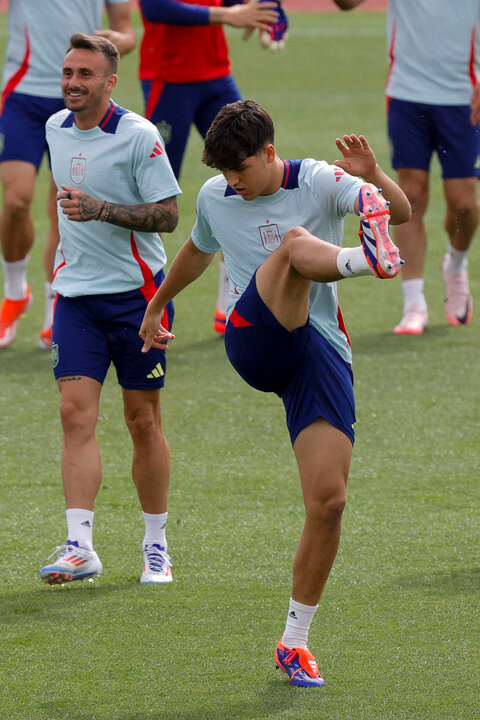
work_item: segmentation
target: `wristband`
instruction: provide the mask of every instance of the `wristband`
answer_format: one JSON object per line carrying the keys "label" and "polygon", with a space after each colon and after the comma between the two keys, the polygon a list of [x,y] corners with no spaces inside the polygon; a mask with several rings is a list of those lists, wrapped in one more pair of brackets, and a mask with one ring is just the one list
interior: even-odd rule
{"label": "wristband", "polygon": [[101,222],[107,222],[109,217],[110,208],[110,204],[107,200],[106,202],[105,200],[100,219]]}

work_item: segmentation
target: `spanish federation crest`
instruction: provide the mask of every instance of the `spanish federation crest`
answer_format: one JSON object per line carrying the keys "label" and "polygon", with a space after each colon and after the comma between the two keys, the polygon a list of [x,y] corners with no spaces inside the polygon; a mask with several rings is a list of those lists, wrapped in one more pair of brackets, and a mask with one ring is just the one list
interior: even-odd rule
{"label": "spanish federation crest", "polygon": [[172,125],[168,123],[164,120],[156,124],[156,126],[165,144],[165,145],[169,143],[171,139],[172,131]]}
{"label": "spanish federation crest", "polygon": [[58,344],[52,344],[51,348],[52,360],[52,366],[53,368],[57,367],[59,360],[59,349]]}
{"label": "spanish federation crest", "polygon": [[265,225],[259,227],[259,231],[263,247],[269,252],[273,252],[274,250],[278,248],[281,243],[281,238],[277,223],[271,225]]}
{"label": "spanish federation crest", "polygon": [[73,183],[78,185],[82,183],[85,179],[86,167],[86,158],[82,157],[74,157],[71,159],[70,172],[70,177]]}

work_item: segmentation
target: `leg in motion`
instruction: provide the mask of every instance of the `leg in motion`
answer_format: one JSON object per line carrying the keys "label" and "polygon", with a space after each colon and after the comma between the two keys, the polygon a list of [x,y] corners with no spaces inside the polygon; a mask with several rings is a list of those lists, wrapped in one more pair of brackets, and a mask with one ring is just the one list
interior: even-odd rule
{"label": "leg in motion", "polygon": [[93,547],[92,537],[94,504],[101,484],[102,471],[100,455],[95,430],[98,417],[98,406],[102,386],[99,382],[91,378],[76,376],[60,378],[58,384],[61,394],[60,411],[63,433],[62,460],[62,475],[66,504],[68,538],[66,545],[58,546],[54,554],[58,553],[55,560],[40,570],[40,577],[48,584],[60,584],[101,574],[103,569],[102,564]]}
{"label": "leg in motion", "polygon": [[145,523],[145,534],[143,544],[143,554],[144,564],[140,583],[145,584],[164,584],[172,581],[171,561],[168,554],[165,528],[167,520],[167,505],[170,476],[170,456],[168,444],[162,428],[161,414],[160,390],[123,390],[125,419],[133,441],[132,473],[142,509]]}
{"label": "leg in motion", "polygon": [[276,656],[277,665],[289,675],[291,684],[306,686],[320,686],[324,684],[312,655],[307,648],[309,627],[337,553],[340,538],[342,514],[345,506],[347,481],[352,451],[352,443],[346,435],[322,419],[318,419],[299,434],[294,444],[294,449],[300,473],[306,514],[304,527],[294,559],[292,595],[285,632],[277,647]]}
{"label": "leg in motion", "polygon": [[445,286],[445,314],[450,325],[456,326],[469,324],[473,316],[473,299],[470,291],[467,267],[467,254],[479,221],[479,205],[477,197],[478,183],[477,178],[445,179],[444,184],[445,197],[447,205],[445,222],[445,226],[449,239],[449,248],[442,261],[442,270]]}
{"label": "leg in motion", "polygon": [[427,238],[424,217],[428,205],[429,185],[429,175],[427,171],[414,169],[402,168],[398,170],[398,182],[411,204],[412,210],[412,220],[395,228],[395,240],[405,262],[402,272],[403,314],[400,323],[394,327],[394,334],[420,335],[428,326],[428,312],[423,290],[424,284],[423,276],[427,242]]}
{"label": "leg in motion", "polygon": [[0,177],[3,188],[3,208],[0,218],[0,234],[3,258],[4,284],[4,296],[0,310],[0,347],[6,347],[12,343],[16,336],[19,319],[28,311],[33,299],[26,277],[28,255],[34,241],[34,227],[30,212],[35,187],[36,169],[32,163],[20,161],[7,161],[0,164]]}

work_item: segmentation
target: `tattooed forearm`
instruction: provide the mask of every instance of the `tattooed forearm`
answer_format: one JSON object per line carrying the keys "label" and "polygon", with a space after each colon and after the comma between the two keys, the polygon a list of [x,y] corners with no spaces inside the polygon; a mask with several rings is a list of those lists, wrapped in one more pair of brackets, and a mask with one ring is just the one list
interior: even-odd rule
{"label": "tattooed forearm", "polygon": [[78,213],[80,216],[81,221],[97,220],[103,205],[103,203],[86,194],[78,196]]}
{"label": "tattooed forearm", "polygon": [[108,214],[106,218],[106,222],[129,229],[150,232],[171,232],[176,228],[178,221],[178,209],[176,197],[171,197],[155,203],[149,203],[134,205],[126,205],[109,203]]}

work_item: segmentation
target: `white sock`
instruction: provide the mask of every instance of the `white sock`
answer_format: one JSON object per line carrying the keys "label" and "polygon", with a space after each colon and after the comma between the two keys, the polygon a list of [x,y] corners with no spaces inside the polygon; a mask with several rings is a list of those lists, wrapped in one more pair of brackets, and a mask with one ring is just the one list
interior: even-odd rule
{"label": "white sock", "polygon": [[416,278],[410,280],[402,281],[402,288],[404,299],[403,308],[404,306],[404,312],[414,306],[426,310],[427,306],[424,294],[424,282],[423,278]]}
{"label": "white sock", "polygon": [[53,320],[53,311],[56,294],[52,289],[52,284],[49,282],[45,282],[45,312],[43,328],[47,329],[51,327]]}
{"label": "white sock", "polygon": [[142,512],[145,524],[145,533],[143,541],[143,547],[148,544],[157,544],[167,550],[166,529],[167,520],[168,516],[168,512],[160,514],[151,514]]}
{"label": "white sock", "polygon": [[448,274],[459,274],[467,268],[468,262],[467,258],[468,250],[464,251],[458,250],[448,243],[445,269]]}
{"label": "white sock", "polygon": [[27,294],[28,287],[26,278],[26,274],[28,261],[28,256],[20,261],[9,262],[2,260],[4,275],[4,293],[5,297],[14,300],[22,300]]}
{"label": "white sock", "polygon": [[362,246],[358,246],[351,248],[341,248],[337,258],[337,268],[344,278],[348,278],[371,275],[375,275],[374,271],[367,262]]}
{"label": "white sock", "polygon": [[290,598],[289,609],[282,643],[290,649],[297,648],[307,648],[308,637],[309,629],[318,605],[310,606],[299,603]]}
{"label": "white sock", "polygon": [[77,542],[80,547],[93,551],[93,526],[94,512],[83,508],[68,508],[66,511],[67,525],[68,541]]}
{"label": "white sock", "polygon": [[221,259],[219,266],[219,278],[217,299],[216,308],[219,312],[225,314],[228,306],[229,294],[229,282],[224,261]]}

